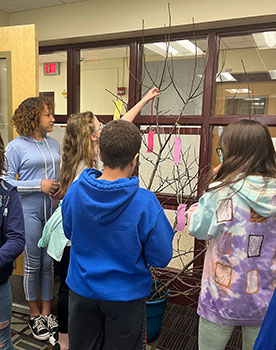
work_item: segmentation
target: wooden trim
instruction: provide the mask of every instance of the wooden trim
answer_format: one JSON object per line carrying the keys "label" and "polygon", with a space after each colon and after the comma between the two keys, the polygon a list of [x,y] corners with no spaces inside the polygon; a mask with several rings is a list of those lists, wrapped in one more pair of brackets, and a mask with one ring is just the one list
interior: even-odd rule
{"label": "wooden trim", "polygon": [[62,124],[67,123],[67,122],[69,115],[57,115],[55,114],[54,116],[55,120],[55,124]]}
{"label": "wooden trim", "polygon": [[211,158],[211,136],[210,121],[214,105],[215,98],[215,79],[217,68],[217,37],[215,33],[212,33],[208,35],[207,44],[206,64],[205,72],[203,102],[202,110],[203,116],[202,131],[201,136],[199,161],[200,167],[203,170],[199,179],[198,188],[198,195],[201,196],[204,190],[205,178],[209,171],[209,167]]}
{"label": "wooden trim", "polygon": [[[155,193],[156,196],[160,203],[164,209],[175,210],[177,209],[178,205],[179,205],[177,201],[176,196],[168,193]],[[192,198],[187,196],[183,196],[183,203],[185,203],[189,205],[194,204],[197,200],[196,198]]]}
{"label": "wooden trim", "polygon": [[[184,135],[201,135],[201,128],[193,128],[189,127],[181,128],[174,128],[173,126],[169,127],[162,127],[162,126],[158,129],[160,130],[160,134],[170,134],[179,135],[177,134]],[[153,126],[148,126],[145,130],[141,130],[141,133],[144,134],[144,133],[148,133],[149,130],[157,132],[157,127]]]}
{"label": "wooden trim", "polygon": [[[200,125],[204,122],[202,116],[198,115],[193,116],[191,115],[186,115],[188,116],[183,116],[178,120],[178,124],[183,125]],[[178,118],[178,116],[174,115],[167,115],[169,116],[160,117],[158,121],[159,125],[173,125]],[[150,123],[150,118],[152,118],[148,115],[142,115],[140,116],[139,116],[135,119],[135,123],[142,125],[149,125]]]}
{"label": "wooden trim", "polygon": [[[198,198],[202,195],[204,190],[206,178],[208,174],[211,158],[212,139],[211,132],[210,121],[214,105],[215,97],[215,80],[217,69],[217,58],[218,52],[217,37],[215,33],[210,33],[208,36],[207,43],[206,66],[204,84],[203,106],[202,108],[203,116],[203,120],[201,138],[200,145],[199,168],[201,171],[198,182]],[[195,238],[194,250],[197,251],[201,250],[205,248],[205,243],[196,239]],[[199,260],[195,262],[195,266],[199,266],[204,264],[204,256],[202,255]]]}
{"label": "wooden trim", "polygon": [[[244,119],[249,119],[249,116],[245,115],[215,115],[211,117],[210,122],[211,125],[227,125],[236,121]],[[276,126],[276,115],[254,115],[250,117],[250,119],[258,121],[269,126]]]}
{"label": "wooden trim", "polygon": [[130,52],[129,73],[129,84],[128,105],[128,109],[130,109],[137,103],[140,98],[140,94],[138,97],[137,91],[138,93],[139,86],[138,82],[139,78],[138,73],[139,75],[139,65],[140,67],[139,60],[140,55],[139,53],[140,49],[140,45],[136,42],[132,42],[130,45]]}
{"label": "wooden trim", "polygon": [[67,51],[67,113],[68,115],[79,112],[80,108],[80,50],[78,49],[68,48]]}

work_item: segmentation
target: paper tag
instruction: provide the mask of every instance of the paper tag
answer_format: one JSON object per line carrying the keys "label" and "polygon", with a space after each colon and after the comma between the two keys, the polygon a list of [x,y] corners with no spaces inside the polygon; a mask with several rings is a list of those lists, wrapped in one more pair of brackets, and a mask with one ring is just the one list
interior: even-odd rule
{"label": "paper tag", "polygon": [[118,100],[118,101],[115,102],[115,110],[113,120],[117,120],[120,119],[121,115],[122,107],[122,102]]}
{"label": "paper tag", "polygon": [[181,138],[179,136],[175,136],[175,140],[174,155],[174,161],[177,165],[178,164],[180,163],[181,149],[182,145],[181,144]]}
{"label": "paper tag", "polygon": [[154,146],[154,137],[155,131],[149,131],[148,136],[148,146],[147,153],[152,153]]}
{"label": "paper tag", "polygon": [[185,227],[186,219],[185,217],[186,207],[188,205],[184,204],[180,204],[177,209],[177,222],[176,231],[183,231]]}

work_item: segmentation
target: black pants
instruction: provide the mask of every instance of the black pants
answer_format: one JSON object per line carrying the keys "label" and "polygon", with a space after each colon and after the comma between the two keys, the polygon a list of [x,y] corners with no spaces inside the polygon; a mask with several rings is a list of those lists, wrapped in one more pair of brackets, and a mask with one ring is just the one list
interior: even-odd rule
{"label": "black pants", "polygon": [[124,302],[102,301],[83,297],[70,290],[69,295],[69,340],[70,350],[145,350],[145,310],[146,306],[145,299],[141,299],[132,301]]}
{"label": "black pants", "polygon": [[70,246],[66,246],[61,260],[59,264],[60,285],[58,297],[57,312],[58,318],[59,332],[62,333],[68,333],[68,307],[69,293],[69,289],[65,281],[66,280],[69,263],[70,257]]}

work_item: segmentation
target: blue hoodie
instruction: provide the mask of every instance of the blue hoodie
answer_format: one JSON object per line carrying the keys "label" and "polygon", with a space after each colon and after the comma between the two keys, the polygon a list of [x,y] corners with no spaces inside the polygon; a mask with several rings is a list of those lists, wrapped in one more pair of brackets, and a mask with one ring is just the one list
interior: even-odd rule
{"label": "blue hoodie", "polygon": [[13,261],[20,255],[24,248],[25,241],[24,230],[24,222],[21,203],[16,188],[10,185],[3,180],[0,180],[0,284],[8,280],[13,270]]}
{"label": "blue hoodie", "polygon": [[121,301],[129,301],[147,297],[150,291],[151,281],[151,274],[146,264],[156,267],[165,267],[169,262],[172,256],[172,241],[174,232],[164,213],[163,209],[154,194],[147,190],[140,188],[138,177],[122,178],[112,182],[104,180],[96,180],[102,173],[94,169],[85,169],[79,179],[72,184],[66,194],[62,203],[62,211],[64,232],[67,238],[72,241],[70,261],[66,283],[76,293],[82,296],[98,300]]}

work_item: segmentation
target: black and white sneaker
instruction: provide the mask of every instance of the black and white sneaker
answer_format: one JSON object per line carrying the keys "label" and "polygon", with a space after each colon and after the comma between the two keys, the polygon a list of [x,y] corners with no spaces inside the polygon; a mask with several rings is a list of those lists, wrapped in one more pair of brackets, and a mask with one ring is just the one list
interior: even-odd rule
{"label": "black and white sneaker", "polygon": [[51,334],[59,332],[58,331],[58,324],[56,318],[53,314],[49,314],[48,316],[43,316],[45,315],[41,316],[44,318],[46,326]]}
{"label": "black and white sneaker", "polygon": [[58,334],[56,331],[55,333],[51,334],[49,340],[50,344],[54,347],[53,348],[52,350],[60,350],[60,345],[58,341]]}
{"label": "black and white sneaker", "polygon": [[50,333],[46,325],[44,318],[41,316],[36,316],[34,317],[29,319],[28,325],[34,338],[38,340],[45,340],[49,339]]}

